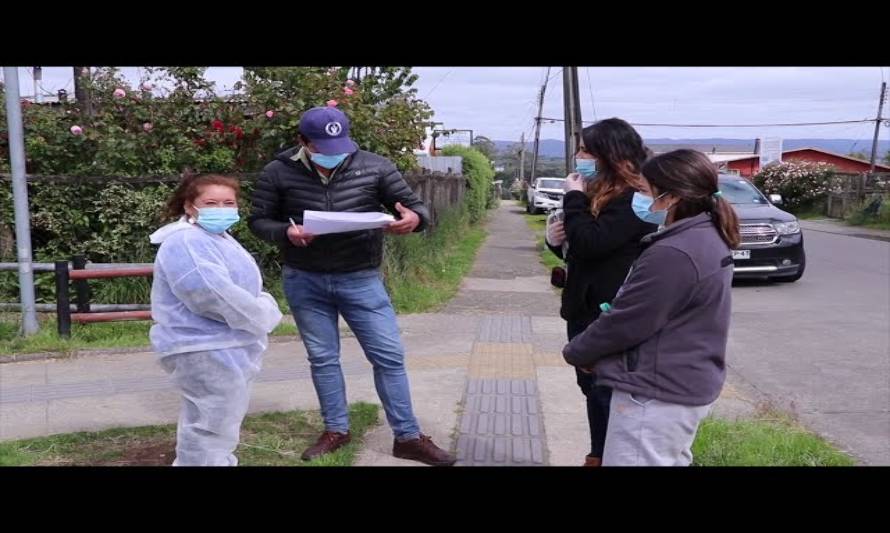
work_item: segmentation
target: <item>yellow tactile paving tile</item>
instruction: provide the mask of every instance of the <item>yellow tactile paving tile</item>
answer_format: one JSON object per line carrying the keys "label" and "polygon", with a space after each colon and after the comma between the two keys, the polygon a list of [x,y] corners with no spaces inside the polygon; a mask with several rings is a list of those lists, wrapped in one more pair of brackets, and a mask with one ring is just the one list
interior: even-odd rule
{"label": "yellow tactile paving tile", "polygon": [[559,367],[568,366],[561,354],[555,353],[533,353],[533,359],[536,367]]}
{"label": "yellow tactile paving tile", "polygon": [[469,362],[469,377],[479,379],[533,379],[535,375],[535,366],[532,358],[533,348],[531,344],[523,343],[475,343]]}
{"label": "yellow tactile paving tile", "polygon": [[454,368],[466,368],[470,361],[470,355],[464,355],[430,356],[409,356],[406,359],[407,369],[412,370],[439,369]]}

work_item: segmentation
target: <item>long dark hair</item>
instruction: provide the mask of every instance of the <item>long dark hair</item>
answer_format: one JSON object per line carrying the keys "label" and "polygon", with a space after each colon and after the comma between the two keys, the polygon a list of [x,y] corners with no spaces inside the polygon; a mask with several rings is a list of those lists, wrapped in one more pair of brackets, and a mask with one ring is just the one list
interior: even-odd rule
{"label": "long dark hair", "polygon": [[194,174],[186,172],[176,188],[176,189],[168,201],[165,210],[164,217],[168,219],[180,218],[185,212],[185,205],[192,202],[201,194],[202,187],[209,185],[219,185],[229,187],[235,191],[237,199],[240,192],[240,182],[234,178],[217,174]]}
{"label": "long dark hair", "polygon": [[603,206],[630,188],[634,188],[640,177],[641,167],[648,157],[647,151],[641,137],[630,124],[620,118],[608,118],[582,129],[581,136],[584,150],[598,158],[598,179],[588,186],[587,194],[591,199],[591,212],[594,216],[598,215]]}
{"label": "long dark hair", "polygon": [[646,162],[642,169],[643,176],[660,194],[667,193],[680,199],[673,209],[675,221],[695,216],[704,212],[709,213],[722,238],[730,248],[735,248],[740,244],[739,221],[734,209],[719,193],[717,168],[702,152],[686,149],[682,149],[666,153],[655,157]]}

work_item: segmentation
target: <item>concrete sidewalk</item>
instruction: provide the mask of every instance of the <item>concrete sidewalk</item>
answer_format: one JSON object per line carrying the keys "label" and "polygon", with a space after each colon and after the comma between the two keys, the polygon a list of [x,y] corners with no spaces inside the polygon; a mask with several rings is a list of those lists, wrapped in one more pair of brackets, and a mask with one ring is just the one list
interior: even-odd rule
{"label": "concrete sidewalk", "polygon": [[[539,261],[535,237],[522,218],[523,209],[513,202],[504,202],[488,222],[488,237],[458,295],[439,313],[399,316],[415,409],[423,430],[441,446],[457,450],[460,465],[581,465],[589,445],[584,399],[575,382],[574,370],[563,362],[560,352],[566,341],[565,324],[559,317],[559,296],[549,285],[549,275]],[[0,441],[68,432],[176,422],[180,400],[150,352],[84,356],[74,359],[0,364]],[[254,387],[250,412],[318,408],[303,345],[295,341],[272,344],[265,357],[263,370]],[[374,388],[371,368],[354,337],[342,340],[342,364],[350,401],[380,403]],[[385,421],[369,433],[357,464],[417,466],[391,456],[392,435]],[[749,413],[753,402],[730,382],[717,406],[718,414],[733,416]]]}
{"label": "concrete sidewalk", "polygon": [[842,221],[831,219],[816,219],[812,220],[803,220],[799,221],[802,228],[807,231],[814,231],[823,233],[827,233],[890,242],[890,230],[873,229],[859,226],[853,226],[846,224]]}

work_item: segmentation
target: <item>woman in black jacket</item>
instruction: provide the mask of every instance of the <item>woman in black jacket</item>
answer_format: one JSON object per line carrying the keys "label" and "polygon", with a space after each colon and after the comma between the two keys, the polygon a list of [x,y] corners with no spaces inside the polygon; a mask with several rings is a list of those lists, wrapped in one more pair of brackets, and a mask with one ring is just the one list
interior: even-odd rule
{"label": "woman in black jacket", "polygon": [[[564,222],[554,222],[548,230],[548,245],[554,253],[565,260],[567,275],[562,296],[561,317],[567,321],[568,340],[572,339],[587,328],[615,296],[626,277],[632,264],[642,251],[640,243],[642,237],[657,230],[657,226],[641,221],[634,213],[631,204],[634,193],[641,183],[641,169],[648,153],[639,134],[626,122],[617,118],[610,118],[583,129],[575,159],[577,172],[567,177],[564,201]],[[600,466],[608,421],[611,388],[594,385],[595,377],[581,369],[576,369],[578,384],[586,397],[592,449],[585,459],[585,466]]]}

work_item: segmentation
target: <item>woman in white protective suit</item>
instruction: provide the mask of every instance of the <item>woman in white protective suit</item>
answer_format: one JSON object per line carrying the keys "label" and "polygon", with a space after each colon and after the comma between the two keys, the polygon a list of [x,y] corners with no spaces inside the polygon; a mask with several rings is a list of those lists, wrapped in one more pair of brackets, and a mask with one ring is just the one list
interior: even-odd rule
{"label": "woman in white protective suit", "polygon": [[155,322],[150,332],[152,346],[159,355],[161,366],[169,373],[182,394],[183,402],[178,424],[175,466],[236,466],[237,460],[233,453],[239,443],[240,427],[248,407],[251,383],[260,370],[262,356],[267,347],[268,335],[281,320],[282,315],[274,298],[263,290],[261,273],[253,257],[226,231],[239,220],[238,203],[239,182],[232,178],[216,175],[197,175],[184,178],[168,203],[167,216],[179,220],[161,228],[151,235],[151,242],[160,245],[155,261],[151,300],[152,317]]}

